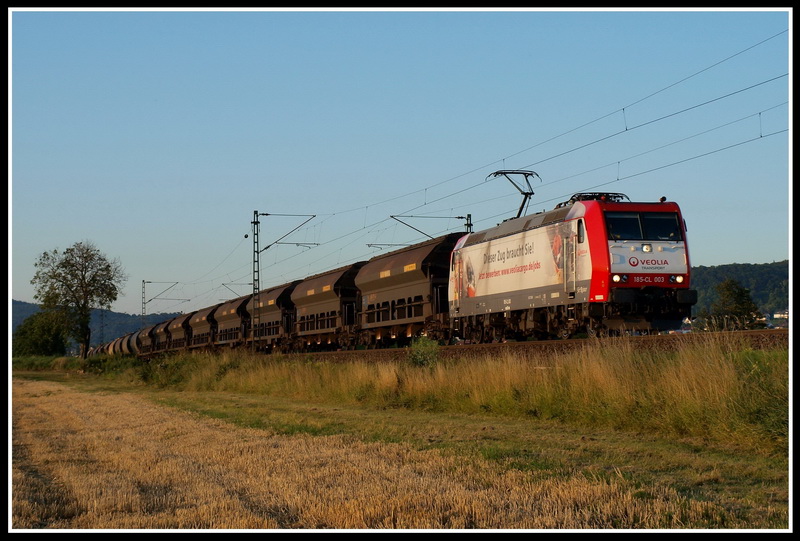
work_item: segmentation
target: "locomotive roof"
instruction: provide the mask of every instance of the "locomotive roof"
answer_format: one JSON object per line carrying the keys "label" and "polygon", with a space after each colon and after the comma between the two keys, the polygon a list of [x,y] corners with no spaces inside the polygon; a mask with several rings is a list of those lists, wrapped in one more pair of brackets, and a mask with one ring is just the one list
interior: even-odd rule
{"label": "locomotive roof", "polygon": [[622,205],[635,205],[639,204],[656,205],[663,205],[666,198],[662,198],[660,202],[631,202],[626,194],[607,192],[594,192],[590,193],[576,193],[568,200],[558,204],[554,209],[516,218],[509,219],[499,224],[495,227],[471,234],[464,245],[468,246],[543,226],[564,221],[573,209],[576,202],[596,201],[608,207],[618,207]]}
{"label": "locomotive roof", "polygon": [[526,230],[532,229],[546,225],[563,221],[567,215],[572,210],[571,205],[566,207],[558,207],[554,210],[542,212],[517,218],[513,218],[505,221],[493,228],[470,234],[465,246],[471,245],[506,236]]}
{"label": "locomotive roof", "polygon": [[604,202],[631,202],[627,195],[621,193],[605,192],[589,192],[587,193],[576,193],[567,201],[558,204],[555,208],[559,208],[571,205],[578,201],[598,200]]}

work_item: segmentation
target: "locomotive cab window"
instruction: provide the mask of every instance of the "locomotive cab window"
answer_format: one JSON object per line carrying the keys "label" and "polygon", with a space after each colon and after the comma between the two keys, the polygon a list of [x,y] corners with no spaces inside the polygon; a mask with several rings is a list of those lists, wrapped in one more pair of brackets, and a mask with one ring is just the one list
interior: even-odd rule
{"label": "locomotive cab window", "polygon": [[607,212],[606,217],[609,239],[614,240],[639,240],[643,239],[642,231],[638,213],[630,212]]}
{"label": "locomotive cab window", "polygon": [[682,235],[677,214],[673,213],[644,213],[642,216],[643,224],[648,240],[669,240],[673,241],[682,240]]}
{"label": "locomotive cab window", "polygon": [[609,240],[664,240],[677,241],[682,240],[682,236],[677,215],[676,213],[649,213],[627,212],[606,212],[606,219]]}

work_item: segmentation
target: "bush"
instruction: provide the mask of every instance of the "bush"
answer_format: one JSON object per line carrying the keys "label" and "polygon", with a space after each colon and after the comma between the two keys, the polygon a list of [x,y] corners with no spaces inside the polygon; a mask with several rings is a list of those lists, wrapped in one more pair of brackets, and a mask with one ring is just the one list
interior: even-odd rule
{"label": "bush", "polygon": [[64,357],[42,356],[12,356],[12,370],[35,371],[54,370],[65,369],[67,362],[70,358]]}
{"label": "bush", "polygon": [[435,365],[438,359],[439,351],[439,343],[425,336],[422,336],[414,339],[408,353],[408,361],[415,366],[431,366]]}

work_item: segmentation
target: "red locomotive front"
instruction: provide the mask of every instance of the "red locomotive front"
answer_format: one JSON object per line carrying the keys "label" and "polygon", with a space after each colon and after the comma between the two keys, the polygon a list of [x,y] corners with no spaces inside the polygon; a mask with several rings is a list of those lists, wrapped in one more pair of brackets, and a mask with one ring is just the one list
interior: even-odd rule
{"label": "red locomotive front", "polygon": [[679,328],[684,319],[690,316],[691,308],[697,301],[696,291],[690,289],[690,264],[687,244],[685,223],[678,205],[673,202],[628,202],[622,194],[582,194],[572,197],[582,200],[573,204],[584,206],[589,240],[594,254],[592,279],[589,299],[591,316],[602,319],[605,327],[614,330],[670,330]]}

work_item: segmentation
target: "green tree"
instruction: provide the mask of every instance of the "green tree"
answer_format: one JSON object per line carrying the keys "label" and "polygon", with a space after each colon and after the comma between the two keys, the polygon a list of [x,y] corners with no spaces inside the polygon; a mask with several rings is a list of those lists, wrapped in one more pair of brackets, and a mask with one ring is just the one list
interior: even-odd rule
{"label": "green tree", "polygon": [[61,252],[55,250],[43,253],[35,263],[36,272],[31,282],[37,290],[34,296],[44,311],[58,311],[68,323],[69,334],[80,346],[80,358],[85,359],[89,348],[91,337],[90,319],[92,309],[106,307],[116,300],[124,283],[127,278],[118,260],[110,260],[104,255],[89,241],[82,241]]}
{"label": "green tree", "polygon": [[38,312],[30,316],[23,321],[14,333],[12,339],[12,352],[14,356],[28,356],[35,355],[54,356],[66,354],[69,341],[68,322],[64,320],[60,312],[49,311],[47,312]]}
{"label": "green tree", "polygon": [[726,279],[715,287],[719,297],[711,308],[711,316],[717,321],[720,327],[733,330],[754,328],[760,325],[759,321],[763,318],[757,306],[751,297],[749,289],[745,288],[737,281],[733,279]]}

